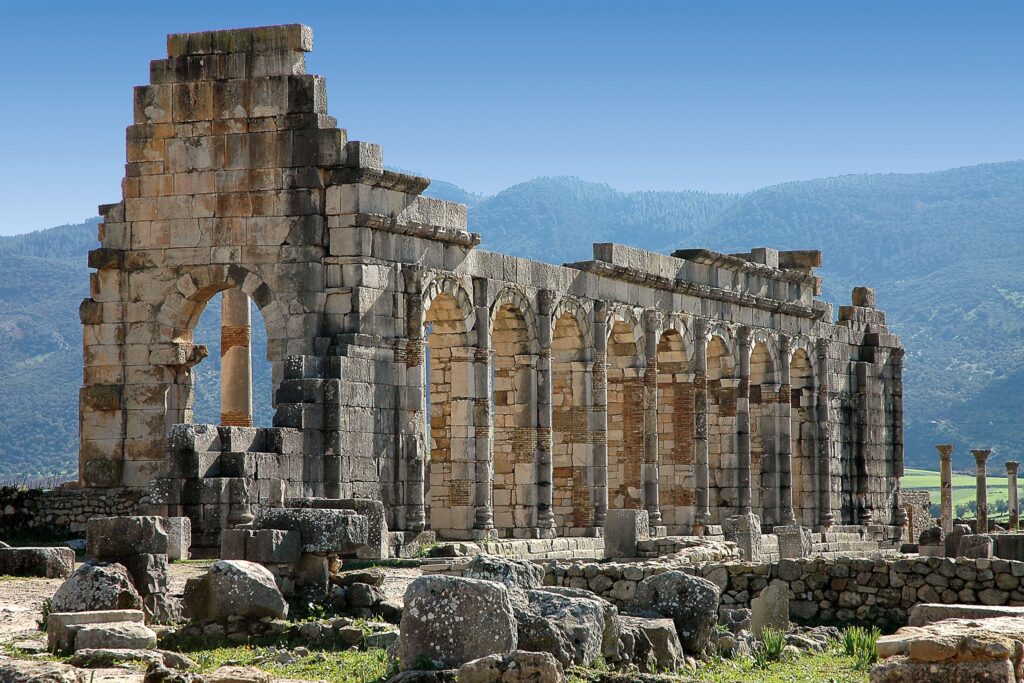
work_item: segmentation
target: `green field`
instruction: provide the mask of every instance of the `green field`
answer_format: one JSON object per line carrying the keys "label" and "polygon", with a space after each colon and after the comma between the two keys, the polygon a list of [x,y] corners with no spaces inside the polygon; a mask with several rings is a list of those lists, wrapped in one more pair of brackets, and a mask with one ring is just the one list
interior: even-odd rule
{"label": "green field", "polygon": [[[940,502],[940,472],[917,469],[907,469],[902,480],[902,490],[925,490],[931,492],[931,502],[936,505]],[[976,480],[973,474],[953,473],[952,496],[955,517],[957,506],[976,501]],[[988,501],[990,508],[1000,501],[1005,501],[1007,497],[1007,478],[989,475],[987,479]],[[1000,515],[990,512],[990,518],[999,519]],[[973,512],[968,512],[962,516],[968,518],[973,518]],[[1003,519],[1008,515],[1002,514]]]}

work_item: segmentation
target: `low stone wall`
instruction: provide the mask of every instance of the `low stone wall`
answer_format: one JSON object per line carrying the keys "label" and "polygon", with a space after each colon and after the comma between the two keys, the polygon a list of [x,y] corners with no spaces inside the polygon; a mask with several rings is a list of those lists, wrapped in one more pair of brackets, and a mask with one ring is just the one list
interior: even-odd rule
{"label": "low stone wall", "polygon": [[521,540],[499,540],[479,544],[481,551],[487,554],[528,559],[570,559],[582,557],[599,558],[604,555],[604,539],[600,537],[560,537],[551,539]]}
{"label": "low stone wall", "polygon": [[0,540],[12,537],[46,533],[84,536],[88,520],[98,517],[134,515],[143,492],[130,489],[46,489],[14,487],[0,487]]}
{"label": "low stone wall", "polygon": [[910,608],[919,603],[953,603],[995,605],[1024,605],[1024,562],[995,559],[981,559],[924,557],[871,559],[841,557],[787,560],[772,564],[726,563],[710,563],[686,570],[711,580],[722,589],[722,606],[750,608],[750,601],[772,582],[778,580],[788,585],[790,592],[790,611],[793,621],[810,625],[872,623],[889,630],[906,624]]}

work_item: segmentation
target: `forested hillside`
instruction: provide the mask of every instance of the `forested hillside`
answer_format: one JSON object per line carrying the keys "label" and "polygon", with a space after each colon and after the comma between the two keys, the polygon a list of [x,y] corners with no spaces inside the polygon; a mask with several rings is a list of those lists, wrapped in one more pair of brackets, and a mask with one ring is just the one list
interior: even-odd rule
{"label": "forested hillside", "polygon": [[[912,465],[935,465],[934,442],[956,442],[958,466],[967,466],[970,446],[996,446],[996,461],[1024,455],[1017,432],[1024,387],[1024,162],[1007,162],[925,174],[850,176],[784,184],[741,195],[719,195],[697,192],[626,192],[573,178],[538,178],[485,198],[445,182],[435,182],[427,193],[469,204],[471,228],[483,234],[483,248],[559,263],[589,258],[592,242],[617,241],[659,251],[698,246],[724,251],[746,250],[753,246],[822,249],[826,300],[846,304],[852,285],[876,286],[892,327],[907,346],[906,377],[907,458]],[[81,362],[78,304],[89,291],[85,252],[95,244],[96,221],[0,239],[0,383],[0,477],[73,472]],[[198,414],[211,420],[216,414],[216,349],[199,368]],[[269,421],[269,375],[263,356],[264,331],[255,324],[257,415],[262,423]],[[214,301],[202,318],[197,336],[201,342],[216,345],[217,311]]]}

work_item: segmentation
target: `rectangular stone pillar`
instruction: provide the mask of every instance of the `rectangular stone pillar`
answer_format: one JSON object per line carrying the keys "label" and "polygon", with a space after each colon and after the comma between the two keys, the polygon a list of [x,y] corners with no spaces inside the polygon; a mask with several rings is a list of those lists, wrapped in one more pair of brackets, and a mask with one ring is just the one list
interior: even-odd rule
{"label": "rectangular stone pillar", "polygon": [[494,537],[492,490],[493,471],[491,421],[491,349],[490,314],[487,299],[487,280],[483,278],[473,278],[476,342],[474,353],[474,404],[475,480],[475,498],[474,529],[481,533],[476,535],[483,537]]}
{"label": "rectangular stone pillar", "polygon": [[694,341],[695,345],[694,356],[694,457],[695,501],[696,505],[693,534],[703,535],[705,528],[711,521],[709,502],[709,467],[707,422],[708,400],[707,373],[707,356],[708,322],[704,319],[698,319],[695,326]]}
{"label": "rectangular stone pillar", "polygon": [[951,443],[950,444],[936,445],[940,458],[940,525],[945,534],[951,533],[953,526],[952,481],[952,454],[955,448]]}
{"label": "rectangular stone pillar", "polygon": [[658,379],[657,350],[660,321],[656,311],[646,311],[643,320],[645,339],[645,357],[646,365],[643,379],[644,393],[644,456],[642,468],[642,478],[644,489],[644,500],[650,526],[656,528],[662,524],[662,516],[660,511],[658,421]]}
{"label": "rectangular stone pillar", "polygon": [[555,522],[553,509],[552,406],[552,384],[551,349],[553,329],[552,313],[554,304],[554,293],[550,290],[540,290],[538,297],[539,356],[537,366],[536,400],[537,404],[537,439],[535,460],[536,464],[537,507],[536,520],[539,537],[550,538],[555,536]]}
{"label": "rectangular stone pillar", "polygon": [[737,335],[739,370],[736,405],[737,466],[738,510],[740,515],[751,515],[751,459],[749,393],[751,341],[749,327],[740,327]]}
{"label": "rectangular stone pillar", "polygon": [[593,409],[591,413],[592,422],[591,427],[594,434],[593,456],[594,513],[594,526],[599,529],[603,528],[608,508],[608,495],[607,482],[608,472],[607,429],[607,366],[608,306],[606,301],[595,301],[593,313],[593,341],[594,345],[593,364]]}
{"label": "rectangular stone pillar", "polygon": [[238,426],[251,427],[253,423],[251,343],[251,310],[249,297],[239,289],[231,288],[223,291],[221,305],[222,314],[221,327],[221,424],[227,426]]}
{"label": "rectangular stone pillar", "polygon": [[830,450],[829,397],[829,366],[828,359],[829,341],[823,338],[816,341],[817,379],[816,412],[817,416],[817,454],[820,477],[818,521],[821,527],[826,529],[832,526],[834,519],[832,489],[832,462]]}
{"label": "rectangular stone pillar", "polygon": [[783,526],[795,525],[796,521],[793,504],[792,487],[792,437],[791,433],[792,417],[790,356],[791,356],[791,342],[788,335],[781,335],[779,344],[780,372],[780,382],[778,407],[779,433],[778,459],[779,465],[779,496],[780,512],[779,523]]}
{"label": "rectangular stone pillar", "polygon": [[1019,514],[1018,491],[1017,475],[1019,466],[1019,462],[1015,461],[1009,461],[1005,463],[1008,481],[1008,500],[1009,522],[1009,528],[1015,531],[1019,529]]}
{"label": "rectangular stone pillar", "polygon": [[971,450],[976,462],[976,534],[986,534],[988,530],[987,487],[987,459],[991,453],[991,449],[975,449]]}

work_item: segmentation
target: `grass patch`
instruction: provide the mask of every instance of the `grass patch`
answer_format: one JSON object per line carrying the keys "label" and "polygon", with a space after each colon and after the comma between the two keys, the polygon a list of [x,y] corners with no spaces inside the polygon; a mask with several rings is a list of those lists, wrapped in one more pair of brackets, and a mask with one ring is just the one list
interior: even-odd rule
{"label": "grass patch", "polygon": [[867,671],[856,668],[856,659],[834,649],[824,653],[804,653],[792,659],[784,659],[759,666],[753,659],[743,658],[735,660],[715,659],[699,667],[695,675],[680,679],[684,681],[705,681],[709,683],[820,683],[827,681],[831,683],[867,683],[869,679]]}
{"label": "grass patch", "polygon": [[245,666],[254,666],[277,677],[307,680],[328,680],[334,683],[373,683],[386,680],[391,673],[391,663],[385,650],[379,648],[367,651],[351,649],[314,651],[292,663],[278,664],[267,647],[237,646],[190,652],[185,653],[197,662],[199,673],[208,673],[224,665]]}

